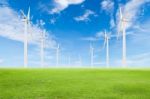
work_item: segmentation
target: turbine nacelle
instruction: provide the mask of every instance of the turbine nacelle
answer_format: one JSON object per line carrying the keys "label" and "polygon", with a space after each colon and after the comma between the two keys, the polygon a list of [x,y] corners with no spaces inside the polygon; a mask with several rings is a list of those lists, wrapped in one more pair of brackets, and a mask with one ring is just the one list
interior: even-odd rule
{"label": "turbine nacelle", "polygon": [[111,39],[111,34],[108,34],[105,29],[103,36],[104,40],[104,43],[102,49],[104,49],[108,40]]}
{"label": "turbine nacelle", "polygon": [[30,21],[30,7],[29,7],[27,15],[26,16],[22,10],[20,10],[23,20],[24,23],[25,21],[28,25]]}

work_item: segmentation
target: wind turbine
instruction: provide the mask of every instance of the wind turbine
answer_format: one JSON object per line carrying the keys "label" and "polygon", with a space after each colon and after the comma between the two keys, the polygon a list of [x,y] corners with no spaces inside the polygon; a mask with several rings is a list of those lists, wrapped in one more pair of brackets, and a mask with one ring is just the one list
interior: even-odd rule
{"label": "wind turbine", "polygon": [[44,50],[45,46],[44,48],[45,38],[45,32],[47,31],[43,30],[43,32],[41,34],[41,47],[40,51],[41,55],[41,66],[43,69],[44,65]]}
{"label": "wind turbine", "polygon": [[28,64],[28,26],[30,23],[30,8],[29,6],[27,17],[21,9],[21,11],[22,17],[23,15],[24,29],[24,67],[27,68]]}
{"label": "wind turbine", "polygon": [[106,65],[108,69],[110,64],[109,63],[109,42],[110,36],[107,35],[109,34],[107,34],[105,29],[104,36],[104,48],[106,45]]}
{"label": "wind turbine", "polygon": [[122,10],[123,9],[119,8],[119,12],[120,18],[121,24],[120,22],[121,26],[122,35],[123,39],[121,40],[123,40],[122,43],[123,41],[122,45],[123,43],[122,50],[122,61],[123,67],[126,67],[126,23],[128,22],[125,18],[125,17],[122,12]]}
{"label": "wind turbine", "polygon": [[91,67],[93,67],[93,63],[94,53],[94,49],[92,45],[90,43],[90,57]]}
{"label": "wind turbine", "polygon": [[56,66],[60,65],[59,64],[59,51],[60,47],[58,43],[56,50]]}

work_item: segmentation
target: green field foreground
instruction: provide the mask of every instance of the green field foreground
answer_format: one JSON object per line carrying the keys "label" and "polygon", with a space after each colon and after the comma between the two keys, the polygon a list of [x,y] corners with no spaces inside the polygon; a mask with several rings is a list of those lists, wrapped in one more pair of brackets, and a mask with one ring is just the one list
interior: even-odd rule
{"label": "green field foreground", "polygon": [[111,70],[103,69],[0,69],[0,99],[150,99],[150,70],[129,70],[109,69]]}

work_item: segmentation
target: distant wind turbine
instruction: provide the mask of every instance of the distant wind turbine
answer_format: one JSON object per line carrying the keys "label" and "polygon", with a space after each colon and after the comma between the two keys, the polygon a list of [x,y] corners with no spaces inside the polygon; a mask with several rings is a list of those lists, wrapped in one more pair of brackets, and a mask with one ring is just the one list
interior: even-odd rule
{"label": "distant wind turbine", "polygon": [[45,37],[46,39],[45,34],[45,30],[43,30],[43,32],[41,34],[41,49],[40,54],[41,52],[41,67],[43,68],[45,63],[44,62],[44,51],[45,45],[44,47],[45,43],[44,45],[45,41]]}
{"label": "distant wind turbine", "polygon": [[123,46],[122,51],[122,61],[123,67],[126,67],[126,23],[128,22],[125,18],[125,17],[122,12],[122,10],[123,9],[119,8],[119,12],[121,24],[121,29],[120,30],[122,31],[122,35],[123,39],[122,38],[123,42],[123,45],[122,48]]}
{"label": "distant wind turbine", "polygon": [[109,42],[110,36],[108,36],[108,35],[105,30],[104,37],[104,48],[106,45],[106,65],[108,69],[110,64],[109,61]]}
{"label": "distant wind turbine", "polygon": [[93,63],[94,53],[94,49],[92,45],[90,43],[90,57],[91,67],[93,67]]}
{"label": "distant wind turbine", "polygon": [[29,6],[27,17],[21,9],[21,11],[22,17],[23,15],[24,29],[24,67],[27,68],[28,64],[28,26],[30,23],[30,8]]}

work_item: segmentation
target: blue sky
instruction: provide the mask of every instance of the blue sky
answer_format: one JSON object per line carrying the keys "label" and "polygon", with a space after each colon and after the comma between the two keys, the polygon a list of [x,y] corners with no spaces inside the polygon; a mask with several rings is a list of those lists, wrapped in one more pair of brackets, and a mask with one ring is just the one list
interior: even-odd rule
{"label": "blue sky", "polygon": [[[24,26],[21,20],[21,15],[20,10],[23,10],[26,14],[30,5],[31,11],[31,25],[29,30],[30,32],[28,37],[29,41],[28,51],[29,65],[31,67],[40,67],[40,53],[39,36],[42,31],[46,29],[47,38],[45,42],[45,65],[50,67],[55,66],[56,62],[56,48],[59,43],[60,45],[60,55],[59,66],[68,66],[69,62],[68,61],[70,56],[70,64],[73,66],[80,66],[82,60],[82,66],[90,66],[90,44],[92,44],[94,48],[94,66],[98,66],[101,67],[105,66],[105,61],[106,55],[105,48],[101,50],[104,42],[104,39],[102,35],[105,29],[109,33],[111,33],[112,37],[110,40],[110,64],[112,67],[117,66],[121,66],[122,52],[122,36],[117,40],[116,36],[119,31],[119,23],[118,8],[121,7],[123,8],[123,12],[126,16],[128,20],[126,34],[127,32],[127,62],[128,66],[135,67],[146,67],[150,65],[150,35],[149,31],[150,23],[150,0],[41,0],[1,0],[0,3],[0,67],[23,67],[23,33]],[[43,27],[38,26],[40,22],[45,23]]]}

